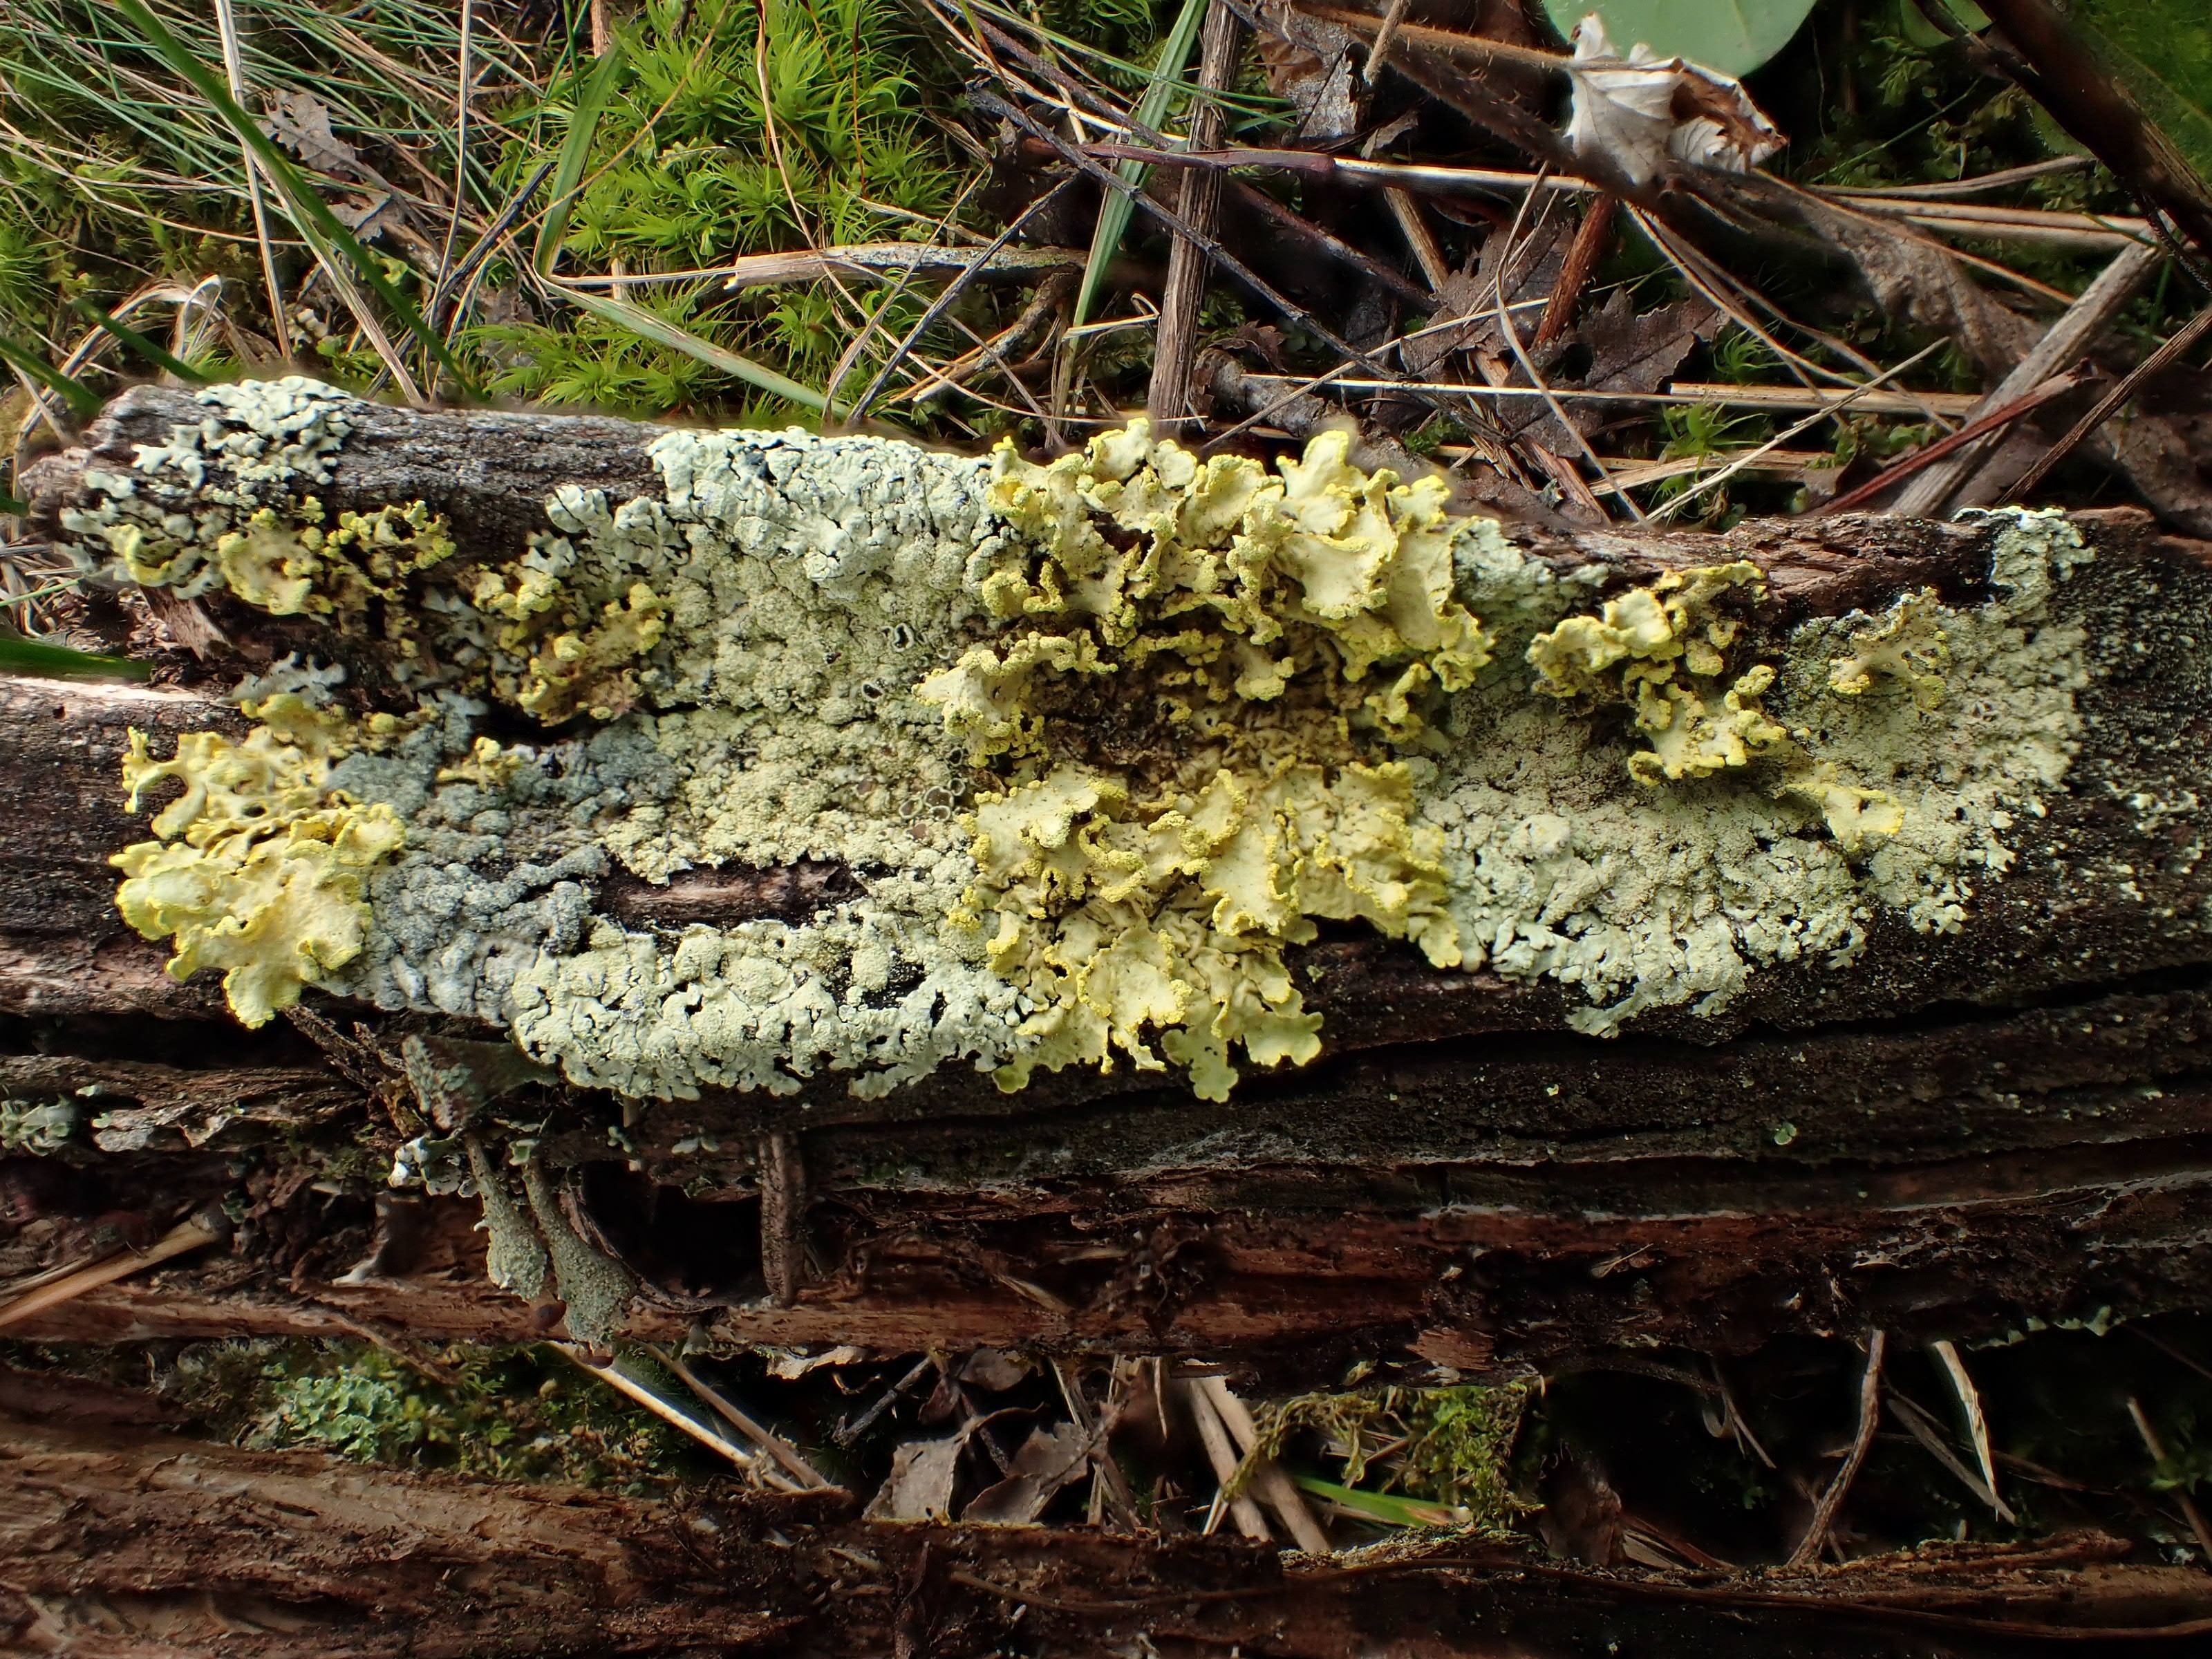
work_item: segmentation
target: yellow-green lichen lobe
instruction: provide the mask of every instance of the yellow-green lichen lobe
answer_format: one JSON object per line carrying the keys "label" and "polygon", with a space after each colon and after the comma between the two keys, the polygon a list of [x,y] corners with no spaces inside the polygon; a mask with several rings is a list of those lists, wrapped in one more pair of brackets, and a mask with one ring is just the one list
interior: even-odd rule
{"label": "yellow-green lichen lobe", "polygon": [[[1513,978],[1552,978],[1577,989],[1589,1005],[1571,1017],[1579,1029],[1607,1034],[1644,1011],[1683,1005],[1711,1015],[1740,995],[1758,968],[1802,962],[1845,968],[1863,952],[1875,916],[1887,910],[1923,932],[1956,930],[1979,887],[2002,876],[2014,859],[2006,835],[2062,785],[2081,731],[2074,696],[2087,681],[2082,630],[2047,613],[2055,585],[2089,555],[2063,516],[2020,514],[1996,522],[1991,601],[1950,608],[1919,595],[1877,618],[1858,615],[1802,623],[1771,657],[1759,707],[1781,733],[1747,754],[1745,766],[1624,787],[1625,747],[1644,733],[1634,725],[1620,737],[1495,670],[1453,709],[1451,745],[1422,814],[1443,828],[1449,892],[1470,962]],[[1941,704],[1896,674],[1875,675],[1863,693],[1838,695],[1832,667],[1878,635],[1917,640],[1915,674],[1932,672],[1937,630],[1948,654]],[[1533,643],[1582,607],[1563,594],[1521,605]],[[1740,642],[1729,641],[1721,676],[1745,672]]]}
{"label": "yellow-green lichen lobe", "polygon": [[1326,434],[1273,471],[1240,457],[1199,459],[1137,423],[1045,466],[997,452],[989,501],[1020,537],[980,585],[982,599],[1012,637],[977,645],[918,687],[991,776],[964,817],[978,876],[954,920],[987,938],[990,968],[1021,990],[1028,1009],[999,1081],[1018,1089],[1040,1067],[1181,1065],[1202,1098],[1226,1098],[1237,1065],[1304,1064],[1320,1051],[1320,1018],[1308,1011],[1282,952],[1314,937],[1318,920],[1359,921],[1416,944],[1439,967],[1459,961],[1456,929],[1444,907],[1440,835],[1412,824],[1413,772],[1394,756],[1447,693],[1465,688],[1490,658],[1488,636],[1454,592],[1454,544],[1462,523],[1443,513],[1442,483],[1366,474],[1348,463],[1344,434]]}
{"label": "yellow-green lichen lobe", "polygon": [[181,981],[203,967],[222,970],[227,1000],[242,1024],[256,1028],[298,1000],[303,986],[327,981],[361,953],[371,918],[363,897],[366,874],[404,842],[403,823],[387,805],[360,802],[328,784],[331,760],[347,743],[343,725],[286,694],[247,708],[264,720],[239,742],[212,731],[182,733],[170,758],[155,759],[144,733],[133,730],[123,770],[129,805],[135,811],[144,792],[167,779],[183,788],[152,820],[155,839],[135,843],[111,860],[125,874],[116,901],[125,918],[146,938],[176,940],[168,972]]}

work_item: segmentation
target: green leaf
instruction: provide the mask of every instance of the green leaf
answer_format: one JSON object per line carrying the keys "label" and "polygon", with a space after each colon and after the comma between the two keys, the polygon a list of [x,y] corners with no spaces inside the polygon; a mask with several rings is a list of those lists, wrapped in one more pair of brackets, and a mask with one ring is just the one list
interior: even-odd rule
{"label": "green leaf", "polygon": [[[1183,0],[1183,6],[1162,46],[1152,76],[1133,112],[1137,124],[1157,130],[1166,114],[1202,25],[1209,0]],[[1092,241],[1074,304],[1070,328],[1079,327],[1088,319],[1097,289],[1114,257],[1118,253],[1134,210],[1133,198],[1119,191],[1109,191],[1102,201]],[[1119,175],[1133,185],[1140,185],[1149,169],[1142,163],[1126,160],[1118,165]]]}
{"label": "green leaf", "polygon": [[5,337],[0,337],[0,356],[62,398],[80,421],[88,421],[97,415],[102,404],[98,393],[82,382],[62,373],[36,351]]}
{"label": "green leaf", "polygon": [[1814,6],[1814,0],[1546,0],[1546,9],[1563,36],[1570,36],[1581,17],[1594,11],[1601,16],[1614,50],[1625,57],[1638,42],[1647,44],[1659,58],[1679,57],[1727,76],[1741,76],[1760,67],[1786,46]]}
{"label": "green leaf", "polygon": [[2203,0],[2075,0],[2069,18],[2155,123],[2204,179],[2212,179],[2212,12]]}
{"label": "green leaf", "polygon": [[824,395],[752,360],[708,341],[630,301],[563,288],[562,295],[572,304],[656,343],[684,353],[769,392],[819,411],[826,408]]}
{"label": "green leaf", "polygon": [[254,152],[285,201],[295,226],[316,252],[335,266],[332,248],[341,252],[406,329],[467,392],[475,392],[441,337],[428,327],[416,307],[386,277],[380,264],[332,212],[305,178],[226,88],[148,9],[142,0],[113,0],[116,6],[145,38],[161,58],[214,108],[237,137]]}
{"label": "green leaf", "polygon": [[118,678],[143,679],[151,675],[151,665],[89,653],[6,632],[0,632],[0,672],[45,678]]}
{"label": "green leaf", "polygon": [[190,385],[206,385],[214,378],[182,361],[142,333],[124,325],[94,303],[81,297],[70,301],[74,309],[151,363]]}
{"label": "green leaf", "polygon": [[1340,1507],[1385,1524],[1404,1527],[1446,1527],[1468,1525],[1472,1518],[1468,1510],[1432,1502],[1364,1491],[1299,1474],[1292,1478],[1300,1489],[1330,1500]]}
{"label": "green leaf", "polygon": [[[1954,36],[1929,18],[1916,0],[1895,0],[1901,36],[1912,46],[1929,50],[1948,44]],[[1990,26],[1990,17],[1972,0],[1943,0],[1943,6],[1960,29],[1968,33],[1977,33]]]}
{"label": "green leaf", "polygon": [[552,186],[552,203],[540,225],[532,249],[532,264],[542,274],[549,273],[561,246],[599,122],[625,64],[624,50],[618,41],[601,58],[580,93],[559,155]]}

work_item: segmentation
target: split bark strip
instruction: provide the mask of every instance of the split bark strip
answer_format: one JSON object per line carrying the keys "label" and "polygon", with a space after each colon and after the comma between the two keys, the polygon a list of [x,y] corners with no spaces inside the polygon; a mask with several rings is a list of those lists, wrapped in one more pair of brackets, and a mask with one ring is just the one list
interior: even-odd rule
{"label": "split bark strip", "polygon": [[[2123,250],[2051,326],[2034,349],[1992,388],[1972,413],[1976,420],[2001,410],[2072,365],[2091,348],[2162,260],[2160,251],[2145,245]],[[1891,509],[1901,514],[1936,517],[1955,496],[1962,506],[1979,506],[1974,486],[1999,441],[1993,439],[1930,465],[1899,495]]]}
{"label": "split bark strip", "polygon": [[1869,1334],[1867,1362],[1860,1384],[1857,1431],[1846,1457],[1820,1498],[1806,1531],[1787,1562],[1790,1568],[1801,1569],[1812,1565],[1828,1537],[1838,1513],[1872,1444],[1880,1419],[1881,1369],[1887,1336],[1879,1328]]}
{"label": "split bark strip", "polygon": [[[1172,435],[1192,424],[1196,416],[1191,397],[1200,309],[1208,282],[1210,260],[1198,243],[1178,235],[1174,240],[1161,300],[1152,376],[1148,391],[1147,410],[1157,435]],[[1233,82],[1243,35],[1240,20],[1224,0],[1210,4],[1200,34],[1198,89],[1188,116],[1188,144],[1194,149],[1208,149],[1218,143],[1224,121],[1221,105],[1207,94],[1224,92]],[[1209,236],[1216,229],[1222,193],[1222,175],[1206,169],[1188,169],[1180,174],[1176,205],[1183,220]]]}
{"label": "split bark strip", "polygon": [[797,1134],[783,1131],[763,1136],[760,1146],[760,1220],[763,1273],[772,1304],[788,1308],[796,1302],[803,1277],[804,1251],[805,1170]]}
{"label": "split bark strip", "polygon": [[1224,1502],[1243,1536],[1259,1541],[1270,1541],[1273,1536],[1255,1502],[1243,1492],[1229,1496],[1240,1459],[1227,1431],[1199,1379],[1177,1378],[1174,1386],[1193,1422],[1219,1486],[1213,1512],[1209,1515],[1206,1530],[1211,1533]]}
{"label": "split bark strip", "polygon": [[1539,351],[1561,338],[1574,322],[1582,295],[1601,259],[1611,244],[1613,229],[1620,205],[1620,198],[1607,192],[1592,198],[1571,245],[1550,300],[1543,313],[1533,344]]}
{"label": "split bark strip", "polygon": [[2018,480],[2007,489],[2002,500],[2006,502],[2017,501],[2032,494],[2047,475],[2124,404],[2142,385],[2177,361],[2212,328],[2212,306],[2200,312],[2126,375]]}
{"label": "split bark strip", "polygon": [[230,1236],[229,1223],[218,1212],[197,1214],[179,1224],[144,1252],[127,1250],[50,1280],[0,1308],[0,1328],[27,1322],[82,1295]]}

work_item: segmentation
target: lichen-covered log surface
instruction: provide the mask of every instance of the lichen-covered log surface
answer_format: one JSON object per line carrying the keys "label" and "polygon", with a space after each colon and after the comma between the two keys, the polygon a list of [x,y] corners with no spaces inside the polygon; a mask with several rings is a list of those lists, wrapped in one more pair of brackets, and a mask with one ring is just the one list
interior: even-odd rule
{"label": "lichen-covered log surface", "polygon": [[2185,1651],[2212,1629],[2202,1576],[2190,1569],[2124,1564],[2119,1540],[2080,1533],[2034,1546],[1940,1546],[1832,1568],[1735,1577],[1575,1569],[1464,1540],[1303,1560],[1230,1538],[1136,1539],[1085,1530],[872,1524],[854,1518],[846,1494],[719,1495],[679,1503],[359,1466],[311,1452],[258,1452],[185,1442],[135,1426],[132,1395],[82,1389],[64,1419],[0,1416],[0,1476],[15,1498],[0,1515],[0,1638],[15,1650],[98,1653],[122,1659],[210,1651],[264,1656],[655,1652],[922,1655],[1260,1652],[1333,1659],[1384,1652],[1438,1656],[1601,1651],[1625,1629],[1652,1656],[1755,1650],[1808,1656],[2002,1655],[2034,1650]]}
{"label": "lichen-covered log surface", "polygon": [[[878,442],[680,434],[605,420],[412,413],[300,391],[276,410],[141,387],[30,481],[43,521],[120,586],[107,617],[163,665],[150,686],[17,680],[1,684],[0,1091],[53,1155],[9,1164],[15,1255],[118,1207],[166,1221],[227,1194],[242,1218],[230,1245],[86,1294],[20,1328],[52,1339],[378,1331],[480,1340],[618,1332],[908,1350],[969,1344],[1195,1352],[1312,1380],[1361,1355],[1476,1371],[1632,1342],[1743,1348],[1787,1329],[1972,1333],[2201,1302],[2212,1255],[2212,1102],[2198,1056],[2207,1022],[2212,551],[2126,512],[1935,523],[1859,517],[1565,541],[1374,487],[1340,452],[1269,477],[1180,473],[1164,452],[1081,455],[1052,475]],[[130,811],[121,781],[136,731],[156,770],[185,736],[276,756],[323,908],[245,910],[252,872],[148,824],[175,790],[157,776]],[[166,943],[125,925],[111,859],[136,845],[145,878],[220,882],[143,900]],[[760,1201],[771,1137],[805,1179]],[[306,949],[279,972],[248,952],[257,927]],[[1182,576],[1130,574],[1146,525]],[[162,964],[198,928],[202,972],[179,981]]]}

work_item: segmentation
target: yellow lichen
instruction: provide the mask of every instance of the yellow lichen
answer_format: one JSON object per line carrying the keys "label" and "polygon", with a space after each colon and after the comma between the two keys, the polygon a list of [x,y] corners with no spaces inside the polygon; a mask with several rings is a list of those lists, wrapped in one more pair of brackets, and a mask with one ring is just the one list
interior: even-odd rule
{"label": "yellow lichen", "polygon": [[1739,620],[1717,612],[1715,599],[1733,588],[1764,589],[1758,567],[1742,562],[1667,573],[1654,583],[1606,602],[1600,615],[1571,617],[1531,641],[1527,657],[1541,675],[1540,688],[1557,696],[1626,702],[1651,747],[1630,756],[1627,770],[1640,783],[1699,776],[1748,764],[1754,750],[1781,742],[1788,735],[1757,704],[1775,678],[1772,668],[1759,665],[1727,684],[1725,652],[1741,628]]}
{"label": "yellow lichen", "polygon": [[1938,614],[1940,608],[1935,590],[1900,596],[1877,627],[1851,632],[1852,654],[1830,659],[1829,689],[1844,696],[1861,696],[1872,688],[1878,676],[1894,678],[1910,690],[1915,703],[1924,713],[1939,708],[1947,689],[1941,670],[1949,661],[1950,651]]}
{"label": "yellow lichen", "polygon": [[256,1028],[360,951],[369,918],[362,894],[364,873],[403,842],[402,822],[386,805],[362,805],[325,785],[331,761],[344,745],[343,722],[283,695],[247,708],[261,723],[240,742],[212,731],[183,733],[170,759],[154,759],[143,732],[133,730],[123,773],[131,810],[155,783],[173,778],[184,790],[152,820],[156,839],[136,843],[110,860],[125,873],[116,900],[125,920],[148,939],[175,938],[169,974],[180,981],[203,967],[222,969],[227,1001],[242,1023]]}
{"label": "yellow lichen", "polygon": [[1352,467],[1342,434],[1324,435],[1275,474],[1243,458],[1197,459],[1137,424],[1045,467],[997,454],[992,504],[1025,536],[1035,555],[981,584],[991,612],[1027,624],[1009,643],[977,646],[917,688],[998,776],[966,819],[981,876],[955,921],[989,929],[988,958],[1034,1005],[1018,1035],[1028,1046],[998,1076],[1017,1089],[1037,1069],[1127,1058],[1142,1069],[1182,1065],[1202,1098],[1224,1099],[1236,1079],[1234,1050],[1256,1066],[1310,1061],[1319,1050],[1320,1016],[1306,1010],[1282,952],[1314,937],[1316,920],[1364,921],[1389,936],[1411,939],[1439,967],[1459,962],[1457,932],[1445,913],[1440,834],[1412,827],[1412,772],[1388,748],[1418,733],[1437,695],[1464,688],[1489,658],[1480,623],[1452,597],[1452,540],[1464,523],[1445,514],[1443,485]]}
{"label": "yellow lichen", "polygon": [[548,725],[558,724],[581,712],[599,721],[611,720],[636,704],[641,691],[634,672],[635,663],[660,641],[665,629],[665,606],[648,586],[634,583],[623,600],[607,602],[597,623],[583,630],[565,630],[539,640],[522,676],[510,690],[503,683],[500,687],[518,706]]}

